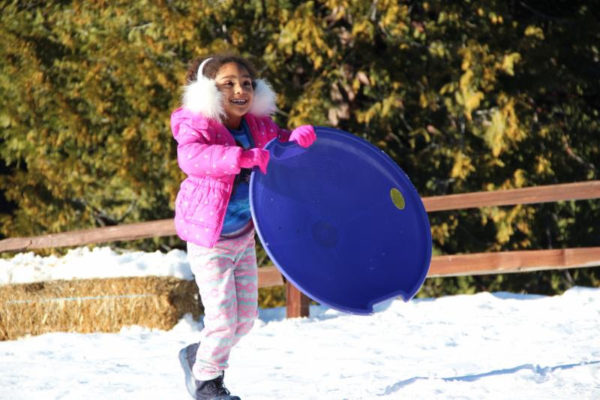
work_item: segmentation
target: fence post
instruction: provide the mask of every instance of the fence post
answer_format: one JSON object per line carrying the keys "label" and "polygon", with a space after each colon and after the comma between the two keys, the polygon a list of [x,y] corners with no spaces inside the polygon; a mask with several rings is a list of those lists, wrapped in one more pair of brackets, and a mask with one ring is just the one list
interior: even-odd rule
{"label": "fence post", "polygon": [[291,282],[287,281],[286,284],[286,304],[287,302],[286,316],[287,318],[308,317],[309,315],[309,305],[310,299],[294,286]]}

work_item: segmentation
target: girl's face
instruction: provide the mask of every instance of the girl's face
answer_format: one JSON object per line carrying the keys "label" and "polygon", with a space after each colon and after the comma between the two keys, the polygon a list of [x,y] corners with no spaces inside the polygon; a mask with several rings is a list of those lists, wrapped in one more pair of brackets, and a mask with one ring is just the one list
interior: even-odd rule
{"label": "girl's face", "polygon": [[237,129],[241,123],[241,119],[250,109],[252,103],[254,91],[252,78],[248,72],[244,67],[233,62],[224,64],[220,67],[215,77],[217,87],[223,95],[223,105],[226,116],[225,125],[230,128]]}

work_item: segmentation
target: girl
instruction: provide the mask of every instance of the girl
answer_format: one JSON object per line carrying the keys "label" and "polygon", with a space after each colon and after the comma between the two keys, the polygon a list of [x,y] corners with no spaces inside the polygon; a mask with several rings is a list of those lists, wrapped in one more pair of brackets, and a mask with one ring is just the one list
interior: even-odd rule
{"label": "girl", "polygon": [[183,105],[171,114],[171,129],[178,144],[177,153],[179,166],[188,175],[181,185],[175,204],[175,225],[178,236],[187,242],[188,256],[205,310],[204,324],[200,343],[188,346],[180,351],[179,357],[185,372],[187,388],[194,399],[235,399],[224,386],[223,379],[231,349],[251,328],[257,316],[257,270],[254,234],[249,205],[249,188],[248,179],[251,168],[258,167],[262,173],[266,173],[270,154],[262,147],[275,137],[283,141],[295,141],[302,147],[309,147],[317,137],[311,125],[300,126],[291,132],[280,128],[268,117],[276,110],[274,93],[265,81],[257,78],[255,70],[247,60],[234,55],[216,55],[193,63],[187,75],[187,84],[184,88]]}

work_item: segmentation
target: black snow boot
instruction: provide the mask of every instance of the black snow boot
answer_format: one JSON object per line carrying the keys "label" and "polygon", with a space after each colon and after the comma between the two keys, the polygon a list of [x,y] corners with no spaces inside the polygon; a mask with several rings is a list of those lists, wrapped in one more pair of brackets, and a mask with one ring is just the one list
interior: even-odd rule
{"label": "black snow boot", "polygon": [[191,396],[195,399],[195,394],[199,383],[194,377],[192,372],[192,368],[195,362],[196,354],[199,345],[197,342],[196,344],[192,344],[180,350],[179,355],[179,359],[180,363],[185,375],[185,379],[186,387]]}
{"label": "black snow boot", "polygon": [[242,400],[237,396],[231,396],[229,391],[225,387],[223,382],[224,374],[212,380],[206,381],[197,381],[193,375],[192,368],[195,362],[196,355],[199,344],[192,344],[180,350],[179,355],[179,360],[185,375],[186,388],[194,400]]}
{"label": "black snow boot", "polygon": [[227,388],[225,388],[223,380],[224,380],[224,373],[222,373],[221,376],[211,380],[205,381],[198,381],[198,387],[196,391],[196,400],[242,400],[237,396],[232,396]]}

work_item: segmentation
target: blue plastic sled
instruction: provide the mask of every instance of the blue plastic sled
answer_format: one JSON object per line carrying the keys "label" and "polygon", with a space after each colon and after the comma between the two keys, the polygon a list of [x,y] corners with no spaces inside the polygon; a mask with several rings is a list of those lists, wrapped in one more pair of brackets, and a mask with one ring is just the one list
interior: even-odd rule
{"label": "blue plastic sled", "polygon": [[317,140],[310,148],[304,149],[294,143],[282,143],[275,139],[265,146],[271,152],[267,175],[253,171],[250,184],[250,201],[253,220],[260,239],[266,251],[283,275],[310,298],[338,310],[359,314],[371,314],[375,305],[400,295],[406,302],[416,294],[426,277],[431,257],[431,236],[429,222],[422,201],[405,173],[382,151],[361,138],[339,130],[316,126]]}

